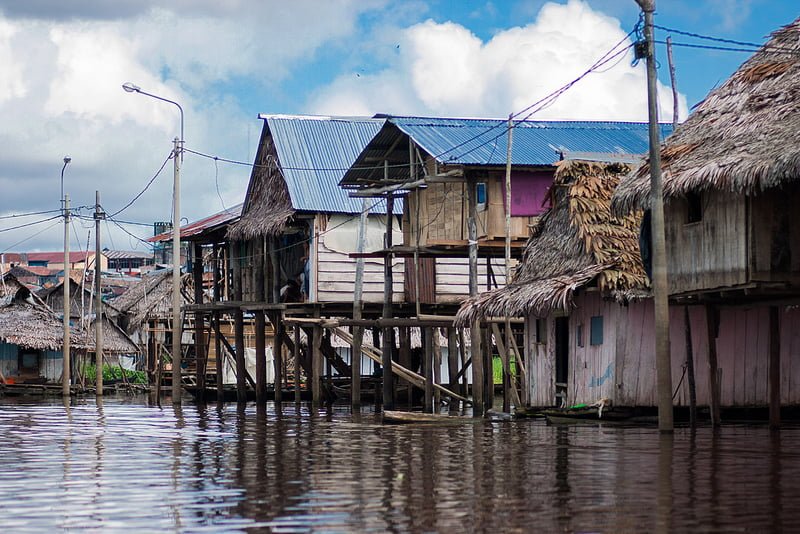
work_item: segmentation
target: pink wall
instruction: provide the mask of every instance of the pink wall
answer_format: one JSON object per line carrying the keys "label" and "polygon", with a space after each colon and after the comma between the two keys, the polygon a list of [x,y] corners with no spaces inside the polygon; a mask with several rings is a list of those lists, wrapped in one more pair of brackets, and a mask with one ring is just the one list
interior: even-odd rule
{"label": "pink wall", "polygon": [[[512,217],[523,216],[537,216],[543,213],[548,206],[547,193],[553,182],[553,173],[546,171],[513,171],[511,177],[511,189],[512,193],[511,212]],[[503,203],[505,206],[505,180],[501,180],[503,195]]]}

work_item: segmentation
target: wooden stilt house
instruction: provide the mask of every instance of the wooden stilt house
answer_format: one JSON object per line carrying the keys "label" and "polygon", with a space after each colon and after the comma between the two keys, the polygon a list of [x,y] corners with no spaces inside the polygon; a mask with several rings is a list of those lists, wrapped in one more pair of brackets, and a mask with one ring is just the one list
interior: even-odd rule
{"label": "wooden stilt house", "polygon": [[[771,39],[718,88],[713,90],[664,144],[661,153],[663,172],[669,290],[673,302],[690,306],[712,341],[701,355],[700,368],[709,368],[709,386],[716,406],[769,406],[772,423],[777,423],[780,404],[800,404],[800,312],[800,230],[795,209],[800,200],[800,19],[774,32]],[[620,185],[614,200],[614,209],[621,214],[650,206],[650,169],[647,164]]]}

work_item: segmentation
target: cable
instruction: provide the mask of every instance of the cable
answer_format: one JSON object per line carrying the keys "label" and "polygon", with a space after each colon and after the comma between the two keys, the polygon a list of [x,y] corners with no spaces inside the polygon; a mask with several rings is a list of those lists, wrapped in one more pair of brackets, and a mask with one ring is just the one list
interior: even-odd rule
{"label": "cable", "polygon": [[0,229],[0,233],[14,230],[28,227],[36,225],[52,220],[56,219],[60,219],[63,217],[60,215],[56,215],[56,216],[41,220],[29,223],[18,225],[17,226]]}
{"label": "cable", "polygon": [[676,29],[653,24],[653,27],[665,31],[695,38],[743,46],[746,46],[757,49],[766,45],[749,42],[722,38],[700,34]]}
{"label": "cable", "polygon": [[133,234],[126,229],[114,219],[110,217],[107,217],[106,220],[110,220],[112,222],[121,230],[129,236],[146,245],[152,248],[154,248],[153,244]]}
{"label": "cable", "polygon": [[[672,41],[672,46],[698,49],[702,49],[722,51],[727,51],[752,53],[759,51],[751,49],[728,47],[687,43]],[[762,52],[800,55],[800,51],[778,51],[774,49],[763,49]],[[660,44],[666,44],[666,41],[656,40],[653,42]]]}
{"label": "cable", "polygon": [[219,175],[218,158],[214,158],[215,174],[215,181],[216,191],[222,207],[224,211],[226,209],[225,204],[220,193],[218,178]]}
{"label": "cable", "polygon": [[36,215],[40,215],[52,213],[61,213],[61,208],[56,210],[50,210],[34,212],[25,213],[8,215],[4,216],[0,216],[0,220],[10,219],[15,218],[32,216]]}
{"label": "cable", "polygon": [[114,217],[128,208],[135,202],[147,191],[150,186],[160,174],[162,172],[166,165],[173,156],[173,152],[170,153],[162,164],[158,170],[153,176],[147,183],[142,191],[140,192],[129,202],[122,208],[107,217]]}
{"label": "cable", "polygon": [[5,249],[2,253],[5,253],[18,246],[26,242],[51,229],[61,223],[58,221],[53,224],[37,232],[26,238],[11,245]]}

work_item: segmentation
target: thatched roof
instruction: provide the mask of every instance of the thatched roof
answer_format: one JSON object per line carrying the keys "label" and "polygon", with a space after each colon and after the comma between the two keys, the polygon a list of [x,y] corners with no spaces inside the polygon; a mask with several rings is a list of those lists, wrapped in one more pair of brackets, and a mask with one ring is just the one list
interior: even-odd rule
{"label": "thatched roof", "polygon": [[462,325],[483,316],[519,316],[532,315],[543,317],[556,310],[569,310],[575,291],[593,282],[604,295],[622,301],[647,295],[648,281],[639,255],[638,238],[641,214],[613,217],[610,210],[610,199],[622,175],[630,172],[632,167],[623,163],[603,163],[573,160],[560,162],[550,192],[551,208],[539,219],[526,246],[522,261],[511,283],[506,287],[480,295],[465,302],[457,315]]}
{"label": "thatched roof", "polygon": [[226,237],[230,240],[250,240],[261,236],[274,235],[280,233],[295,212],[293,208],[286,183],[274,155],[276,154],[273,138],[267,135],[262,135],[262,142],[259,148],[256,164],[253,169],[240,220],[228,227]]}
{"label": "thatched roof", "polygon": [[[800,18],[792,23],[774,32],[770,41],[741,66],[725,83],[713,91],[663,145],[661,154],[665,197],[685,196],[687,192],[714,189],[743,194],[752,194],[800,179]],[[645,165],[620,185],[614,199],[614,211],[622,213],[650,205],[650,168]]]}
{"label": "thatched roof", "polygon": [[[20,284],[12,277],[6,276],[2,286],[5,291],[0,300],[0,341],[36,350],[61,350],[63,343],[63,321],[52,310],[31,294],[29,290]],[[86,349],[85,332],[78,327],[70,330],[70,338],[72,346],[77,349]],[[18,289],[14,294],[11,289],[16,285]]]}
{"label": "thatched roof", "polygon": [[[172,307],[172,270],[163,270],[144,276],[140,282],[132,286],[123,294],[112,301],[117,313],[125,316],[126,321],[120,321],[120,324],[124,324],[130,333],[150,319],[165,317],[171,315]],[[181,291],[184,303],[191,300],[192,291],[188,289],[192,282],[190,274],[183,274],[181,281]],[[113,308],[108,310],[109,314],[116,312]]]}

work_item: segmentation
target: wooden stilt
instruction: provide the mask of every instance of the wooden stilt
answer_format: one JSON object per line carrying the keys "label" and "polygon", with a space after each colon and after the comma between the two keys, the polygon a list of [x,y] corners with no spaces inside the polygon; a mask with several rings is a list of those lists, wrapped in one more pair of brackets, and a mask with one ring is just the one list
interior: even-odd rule
{"label": "wooden stilt", "polygon": [[[441,343],[440,339],[439,328],[432,328],[433,361],[433,380],[434,384],[442,384],[441,371],[442,358],[441,349]],[[439,389],[434,389],[434,407],[437,413],[441,404],[441,395]]]}
{"label": "wooden stilt", "polygon": [[433,411],[433,342],[432,328],[422,328],[423,348],[422,356],[423,358],[423,375],[425,379],[424,396],[424,411],[431,414]]}
{"label": "wooden stilt", "polygon": [[[195,313],[195,322],[194,343],[196,374],[196,383],[198,387],[198,399],[203,400],[205,396],[206,354],[205,341],[205,336],[204,317],[203,313],[199,311]],[[196,304],[203,304],[203,268],[202,247],[199,243],[195,243],[193,249],[193,270],[194,300]]]}
{"label": "wooden stilt", "polygon": [[256,367],[255,371],[256,377],[256,402],[259,404],[265,404],[267,400],[267,386],[266,382],[267,378],[266,348],[265,331],[265,312],[257,309],[254,313],[254,327]]}
{"label": "wooden stilt", "polygon": [[[382,377],[383,389],[382,393],[384,410],[394,410],[392,361],[393,347],[392,339],[393,335],[393,328],[388,327],[383,330],[382,361],[383,373]],[[384,289],[383,318],[391,318],[393,314],[392,309],[393,286],[392,253],[387,253],[384,258]],[[391,193],[386,197],[386,226],[385,243],[387,250],[391,250],[392,244],[392,226],[394,199]],[[385,174],[388,174],[388,161],[385,161]]]}
{"label": "wooden stilt", "polygon": [[689,306],[684,306],[685,336],[686,358],[689,392],[689,402],[690,424],[691,428],[695,428],[697,424],[697,407],[696,390],[693,352],[691,324],[689,310]]}
{"label": "wooden stilt", "polygon": [[483,339],[481,356],[483,356],[484,368],[484,391],[485,395],[484,400],[484,409],[488,410],[493,408],[494,396],[494,386],[492,336],[489,327],[482,329]]}
{"label": "wooden stilt", "polygon": [[[399,361],[400,365],[408,369],[412,368],[410,327],[399,327]],[[411,407],[413,403],[413,388],[411,383],[407,381],[403,381],[407,386],[407,397],[406,401],[408,406]]]}
{"label": "wooden stilt", "polygon": [[282,320],[282,312],[276,311],[270,316],[273,329],[273,350],[274,372],[274,399],[275,403],[280,403],[283,401],[282,396],[282,388],[284,364],[283,351],[283,339],[285,331],[285,326]]}
{"label": "wooden stilt", "polygon": [[[458,373],[459,364],[458,359],[459,357],[456,333],[456,329],[451,327],[447,329],[448,353],[448,368],[449,388],[453,391],[463,394],[459,387],[458,381],[456,377]],[[451,402],[450,407],[451,410],[458,410],[458,402]]]}
{"label": "wooden stilt", "polygon": [[300,390],[301,376],[300,353],[299,347],[300,345],[300,327],[296,324],[294,327],[294,342],[293,347],[294,369],[294,387],[295,403],[301,403],[301,388]]}
{"label": "wooden stilt", "polygon": [[[476,184],[474,180],[468,180],[466,185],[468,201],[468,220],[467,224],[469,249],[469,293],[472,298],[478,295],[478,276],[477,265],[478,259],[477,222]],[[481,355],[481,336],[479,323],[475,321],[470,326],[472,367],[473,414],[476,417],[482,417],[485,409],[484,396],[484,372],[483,359]]]}
{"label": "wooden stilt", "polygon": [[312,375],[310,378],[312,394],[312,403],[318,407],[321,403],[321,385],[323,358],[321,349],[322,337],[322,329],[319,325],[312,328],[311,344],[312,364]]}
{"label": "wooden stilt", "polygon": [[[214,311],[212,317],[215,341],[215,355],[216,377],[217,399],[222,403],[224,391],[223,383],[224,379],[224,358],[222,352],[222,347],[220,337],[220,312]],[[214,303],[219,302],[221,296],[220,277],[220,255],[221,249],[219,245],[215,243],[212,249],[212,270],[213,279],[212,298]]]}
{"label": "wooden stilt", "polygon": [[244,340],[243,312],[240,308],[235,311],[234,322],[236,375],[237,385],[237,402],[242,403],[246,402],[247,398],[247,389],[245,376],[246,370],[246,364]]}
{"label": "wooden stilt", "polygon": [[775,429],[780,427],[781,423],[780,410],[781,398],[780,381],[781,377],[780,368],[780,355],[781,351],[780,342],[780,317],[779,312],[780,308],[772,305],[769,309],[769,413],[769,423],[771,428]]}
{"label": "wooden stilt", "polygon": [[708,354],[709,376],[709,384],[711,399],[711,414],[712,426],[719,426],[721,422],[720,417],[720,389],[719,384],[716,339],[718,335],[718,311],[713,305],[706,305],[706,314],[708,337]]}

